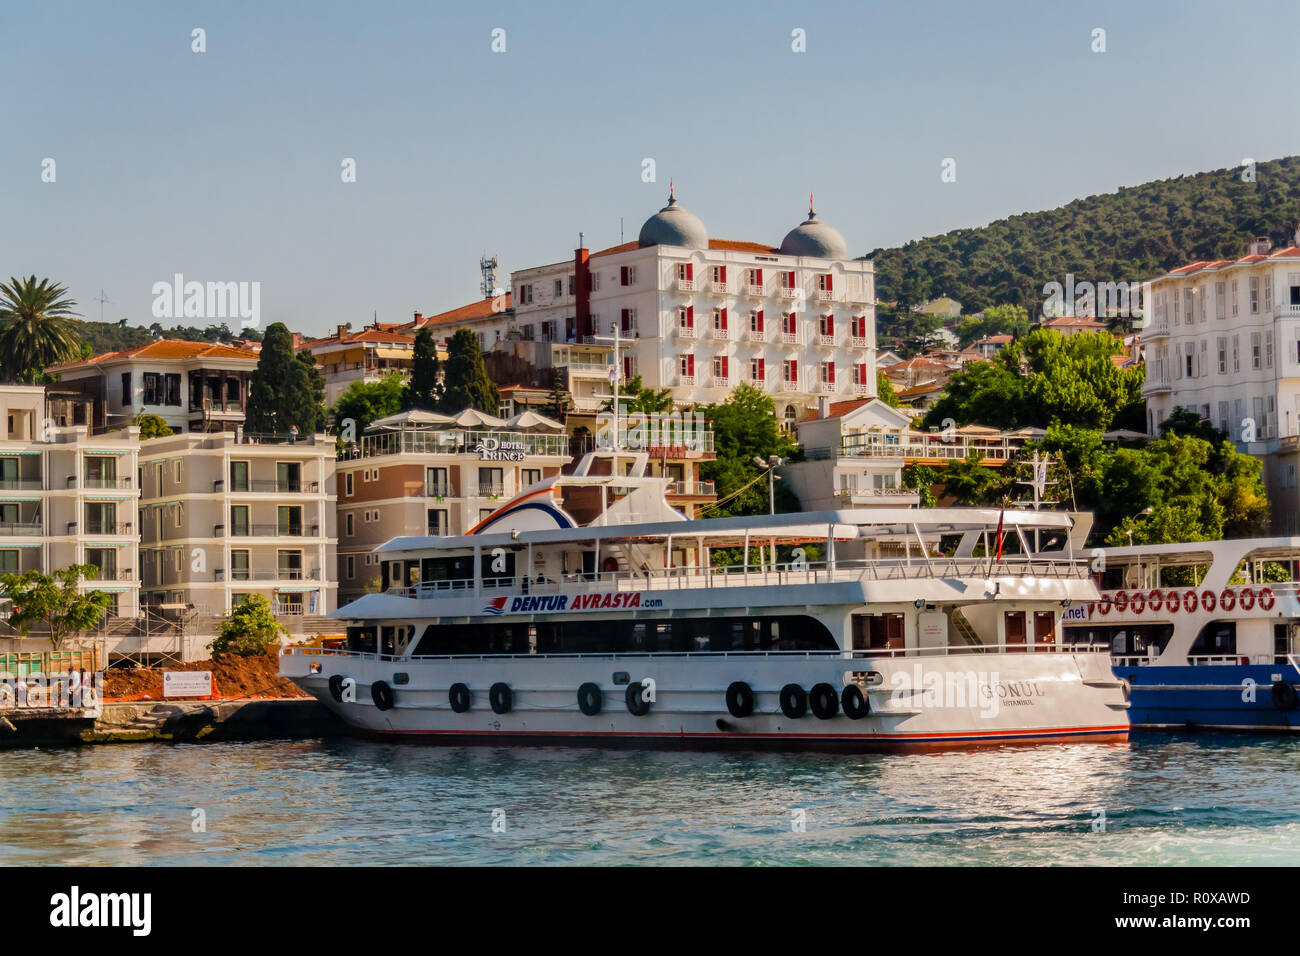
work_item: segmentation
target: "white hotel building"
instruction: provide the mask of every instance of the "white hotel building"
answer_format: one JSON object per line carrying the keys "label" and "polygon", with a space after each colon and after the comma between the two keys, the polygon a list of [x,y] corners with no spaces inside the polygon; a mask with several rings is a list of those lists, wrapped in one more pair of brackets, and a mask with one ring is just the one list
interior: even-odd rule
{"label": "white hotel building", "polygon": [[511,308],[467,322],[442,324],[448,336],[459,326],[475,329],[485,349],[501,341],[537,344],[529,351],[535,364],[565,369],[567,384],[579,411],[593,411],[611,395],[612,335],[616,326],[621,340],[619,359],[623,380],[640,375],[645,388],[670,388],[679,404],[720,402],[741,382],[750,382],[771,395],[783,420],[791,424],[821,399],[875,396],[874,270],[871,261],[850,258],[843,237],[809,210],[808,218],[789,232],[780,245],[710,238],[704,224],[670,197],[667,205],[643,224],[637,240],[593,253],[580,247],[572,260],[515,271],[511,279]]}
{"label": "white hotel building", "polygon": [[1272,505],[1275,532],[1293,534],[1300,530],[1300,242],[1299,230],[1296,244],[1273,252],[1269,239],[1254,239],[1246,256],[1238,259],[1194,262],[1151,281],[1152,316],[1142,333],[1147,375],[1142,394],[1147,401],[1148,429],[1153,434],[1177,407],[1188,408],[1227,432],[1240,450],[1263,458],[1263,474]]}

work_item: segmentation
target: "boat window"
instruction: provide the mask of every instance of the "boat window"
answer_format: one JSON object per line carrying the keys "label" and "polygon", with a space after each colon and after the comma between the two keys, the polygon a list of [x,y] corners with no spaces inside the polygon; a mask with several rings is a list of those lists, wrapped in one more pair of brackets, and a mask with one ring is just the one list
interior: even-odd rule
{"label": "boat window", "polygon": [[368,627],[360,626],[349,626],[347,630],[347,646],[349,651],[368,653],[375,653],[377,649],[377,629],[372,626]]}
{"label": "boat window", "polygon": [[1213,656],[1232,656],[1237,654],[1236,625],[1235,621],[1212,621],[1203,627],[1189,650],[1189,658],[1200,655]]}

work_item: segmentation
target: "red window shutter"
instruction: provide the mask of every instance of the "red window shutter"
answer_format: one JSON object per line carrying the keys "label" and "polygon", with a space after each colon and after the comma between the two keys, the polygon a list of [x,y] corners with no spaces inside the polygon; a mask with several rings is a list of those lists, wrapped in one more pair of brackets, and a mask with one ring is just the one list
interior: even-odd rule
{"label": "red window shutter", "polygon": [[832,314],[826,314],[826,335],[834,335],[834,320]]}
{"label": "red window shutter", "polygon": [[826,274],[826,291],[833,291],[833,274]]}
{"label": "red window shutter", "polygon": [[728,309],[722,308],[720,315],[721,329],[725,331],[728,327]]}
{"label": "red window shutter", "polygon": [[719,278],[720,282],[725,283],[727,280],[726,269],[726,265],[720,267]]}
{"label": "red window shutter", "polygon": [[720,363],[721,377],[725,379],[729,377],[728,357],[723,356]]}
{"label": "red window shutter", "polygon": [[795,275],[794,271],[789,271],[787,274],[787,287],[793,289],[795,286]]}
{"label": "red window shutter", "polygon": [[687,355],[687,363],[688,375],[694,376],[694,357],[693,353]]}
{"label": "red window shutter", "polygon": [[694,328],[694,323],[693,306],[687,306],[687,328]]}
{"label": "red window shutter", "polygon": [[756,269],[755,272],[755,284],[761,286],[763,283],[763,273],[762,269]]}
{"label": "red window shutter", "polygon": [[686,263],[686,276],[687,280],[693,280],[693,263]]}
{"label": "red window shutter", "polygon": [[765,370],[765,360],[762,358],[758,358],[758,378],[761,382],[766,379]]}
{"label": "red window shutter", "polygon": [[764,331],[764,314],[762,310],[757,311],[757,331],[761,333]]}
{"label": "red window shutter", "polygon": [[858,370],[858,384],[867,385],[867,368],[865,363],[861,363],[857,366]]}
{"label": "red window shutter", "polygon": [[790,367],[790,382],[797,382],[798,380],[797,372],[798,368],[796,361],[792,361]]}
{"label": "red window shutter", "polygon": [[624,356],[623,361],[623,376],[626,381],[632,377],[631,368],[631,364],[632,360],[630,356]]}
{"label": "red window shutter", "polygon": [[833,384],[835,380],[835,366],[833,361],[827,363],[827,382]]}

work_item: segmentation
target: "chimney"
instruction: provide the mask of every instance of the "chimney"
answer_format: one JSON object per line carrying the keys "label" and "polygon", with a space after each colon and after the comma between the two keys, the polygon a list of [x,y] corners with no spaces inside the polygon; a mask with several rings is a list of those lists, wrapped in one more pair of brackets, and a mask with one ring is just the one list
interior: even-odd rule
{"label": "chimney", "polygon": [[413,325],[417,330],[421,325],[423,321],[423,317],[420,311],[414,311]]}
{"label": "chimney", "polygon": [[303,340],[303,334],[300,332],[293,332],[291,335],[292,346],[295,351],[300,348]]}
{"label": "chimney", "polygon": [[350,323],[337,326],[337,336],[340,340],[349,331],[351,327]]}
{"label": "chimney", "polygon": [[[1271,249],[1272,245],[1271,239],[1266,236],[1255,236],[1249,244],[1248,255],[1267,255]],[[1300,228],[1296,231],[1300,234]]]}
{"label": "chimney", "polygon": [[829,417],[829,399],[823,395],[818,397],[818,416],[823,419]]}

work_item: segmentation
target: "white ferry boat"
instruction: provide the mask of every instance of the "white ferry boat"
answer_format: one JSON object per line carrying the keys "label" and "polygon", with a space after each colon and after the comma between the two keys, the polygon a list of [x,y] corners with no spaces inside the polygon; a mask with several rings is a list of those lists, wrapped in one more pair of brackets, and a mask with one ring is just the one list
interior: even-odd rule
{"label": "white ferry boat", "polygon": [[1102,590],[1100,600],[1076,604],[1066,613],[1065,634],[1069,646],[1111,651],[1115,673],[1130,685],[1132,726],[1155,730],[1192,729],[1274,732],[1300,732],[1297,656],[1300,651],[1300,601],[1296,576],[1300,566],[1300,537],[1274,537],[1112,548],[1102,551],[1096,579]]}
{"label": "white ferry boat", "polygon": [[1072,552],[1069,515],[1032,511],[884,508],[689,521],[666,500],[664,479],[645,477],[645,454],[618,453],[631,474],[621,475],[598,451],[583,458],[573,475],[545,479],[493,512],[465,537],[398,537],[376,549],[383,564],[383,588],[334,612],[349,623],[346,649],[285,648],[280,671],[364,733],[454,743],[541,743],[873,749],[1082,740],[1124,742],[1129,730],[1124,684],[1111,673],[1107,654],[1063,648],[1060,617],[1067,608],[1099,600],[1086,558]]}

